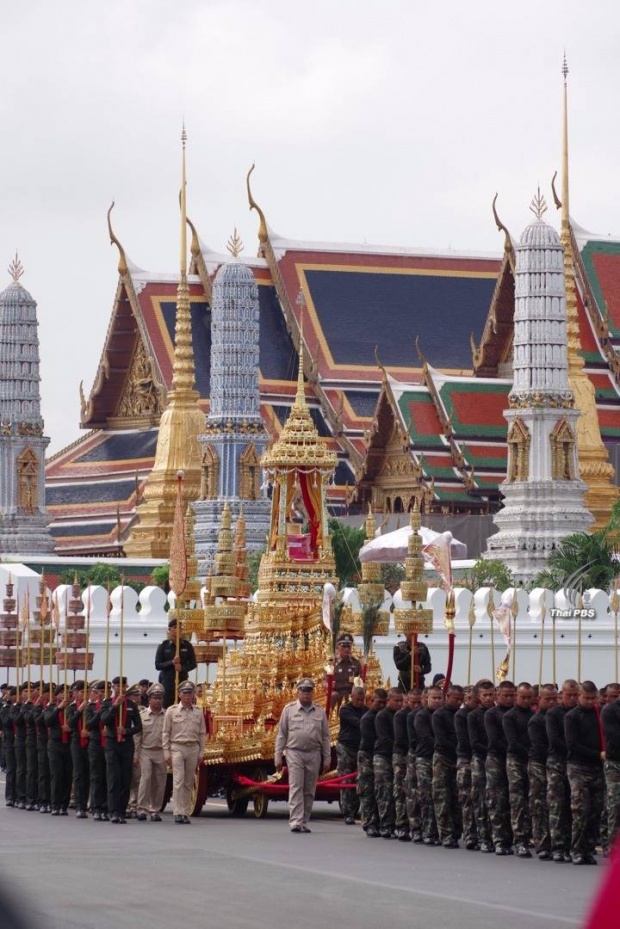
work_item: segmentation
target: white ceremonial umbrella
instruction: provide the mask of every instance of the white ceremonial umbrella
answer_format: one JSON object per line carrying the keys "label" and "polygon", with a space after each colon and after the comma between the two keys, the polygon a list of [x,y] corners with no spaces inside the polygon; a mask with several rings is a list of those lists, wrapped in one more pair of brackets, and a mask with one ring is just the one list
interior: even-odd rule
{"label": "white ceremonial umbrella", "polygon": [[[396,563],[405,561],[408,551],[408,541],[412,531],[408,525],[393,531],[376,537],[365,544],[360,550],[359,557],[361,562],[367,562]],[[428,546],[443,538],[450,546],[451,560],[467,558],[467,545],[453,538],[450,532],[440,533],[422,526],[419,531],[423,546]]]}

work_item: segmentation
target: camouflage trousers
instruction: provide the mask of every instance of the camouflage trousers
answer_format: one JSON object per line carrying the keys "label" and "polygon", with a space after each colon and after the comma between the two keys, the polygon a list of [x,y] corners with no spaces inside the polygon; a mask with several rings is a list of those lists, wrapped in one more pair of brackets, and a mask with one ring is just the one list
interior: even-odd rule
{"label": "camouflage trousers", "polygon": [[439,837],[440,841],[458,841],[462,832],[461,812],[458,804],[456,776],[456,762],[452,762],[436,752],[433,757],[432,780],[432,794]]}
{"label": "camouflage trousers", "polygon": [[[341,743],[336,743],[337,767],[337,771],[338,775],[350,774],[357,771],[357,752]],[[355,787],[351,788],[343,788],[340,792],[340,803],[342,813],[345,819],[350,817],[355,818],[359,811],[359,799]]]}
{"label": "camouflage trousers", "polygon": [[514,845],[527,845],[531,837],[531,829],[529,813],[529,795],[528,762],[509,754],[506,763],[506,772],[508,781],[510,814],[510,819],[513,836]]}
{"label": "camouflage trousers", "polygon": [[620,834],[620,762],[607,760],[604,765],[606,788],[607,812],[608,836],[608,841],[609,849],[613,847],[615,841]]}
{"label": "camouflage trousers", "polygon": [[421,825],[420,806],[418,797],[416,763],[415,754],[410,751],[407,755],[406,794],[406,808],[409,828],[412,834],[421,832]]}
{"label": "camouflage trousers", "polygon": [[486,799],[486,779],[485,760],[473,756],[471,764],[471,787],[472,807],[478,842],[482,844],[491,844],[491,832]]}
{"label": "camouflage trousers", "polygon": [[378,812],[375,798],[374,785],[373,756],[368,753],[359,751],[357,755],[357,769],[358,773],[357,786],[357,792],[359,799],[362,828],[366,829],[371,826],[376,828],[378,824]]}
{"label": "camouflage trousers", "polygon": [[570,787],[572,824],[570,854],[575,855],[591,855],[595,850],[600,829],[600,821],[603,808],[604,780],[602,765],[590,766],[568,762],[567,767],[567,774]]}
{"label": "camouflage trousers", "polygon": [[571,841],[571,810],[570,789],[566,769],[566,763],[560,760],[547,759],[547,802],[551,848],[552,853],[558,852],[569,853]]}
{"label": "camouflage trousers", "polygon": [[392,758],[393,780],[393,787],[395,810],[395,829],[400,830],[409,831],[409,824],[407,812],[407,756],[400,753],[393,753]]}
{"label": "camouflage trousers", "polygon": [[529,807],[532,831],[532,838],[537,852],[549,852],[551,847],[547,801],[547,770],[546,765],[538,761],[530,760],[528,764],[529,792]]}
{"label": "camouflage trousers", "polygon": [[395,826],[394,779],[391,758],[375,754],[373,757],[374,787],[379,819],[379,827],[381,831],[393,831]]}
{"label": "camouflage trousers", "polygon": [[470,760],[466,758],[457,758],[456,781],[458,802],[461,812],[463,836],[466,844],[472,844],[477,842],[477,832],[474,814],[474,810],[472,790],[472,764]]}
{"label": "camouflage trousers", "polygon": [[508,780],[506,770],[506,763],[504,759],[488,755],[485,764],[486,776],[486,789],[487,805],[493,844],[508,848],[512,846],[512,834],[510,822],[510,810]]}
{"label": "camouflage trousers", "polygon": [[433,778],[432,763],[432,759],[428,758],[416,758],[416,765],[417,791],[419,801],[422,831],[423,838],[434,840],[438,838],[438,834],[432,792],[432,782]]}

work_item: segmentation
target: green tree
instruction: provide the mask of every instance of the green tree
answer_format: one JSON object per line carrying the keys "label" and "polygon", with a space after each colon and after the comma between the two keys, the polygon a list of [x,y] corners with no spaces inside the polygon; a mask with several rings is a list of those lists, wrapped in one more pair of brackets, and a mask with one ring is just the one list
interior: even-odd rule
{"label": "green tree", "polygon": [[[75,577],[82,588],[91,584],[105,587],[109,585],[111,589],[120,586],[123,575],[120,569],[115,565],[98,563],[91,567],[68,568],[60,574],[60,583],[73,585]],[[125,577],[124,585],[130,587],[139,593],[146,585],[142,582]]]}
{"label": "green tree", "polygon": [[493,587],[502,592],[514,586],[514,581],[512,573],[502,561],[488,560],[480,558],[462,579],[457,582],[457,586],[466,587],[473,591],[477,590],[482,587]]}
{"label": "green tree", "polygon": [[566,589],[581,592],[589,588],[608,590],[619,572],[618,565],[613,560],[613,528],[611,523],[607,528],[590,534],[584,532],[574,533],[564,538],[549,556],[546,569],[535,578],[534,585],[554,590]]}
{"label": "green tree", "polygon": [[365,530],[361,528],[357,529],[332,517],[328,524],[332,542],[336,568],[336,572],[341,587],[355,585],[361,580],[361,568],[359,560],[359,552],[365,541]]}
{"label": "green tree", "polygon": [[154,568],[151,575],[151,579],[154,585],[161,587],[168,594],[170,590],[169,581],[170,566],[168,562],[167,564],[160,565]]}
{"label": "green tree", "polygon": [[388,590],[393,595],[400,587],[406,575],[404,565],[397,563],[386,563],[381,565],[381,577],[384,588]]}
{"label": "green tree", "polygon": [[264,546],[261,550],[248,552],[247,558],[248,570],[248,577],[251,591],[255,592],[258,587],[258,575],[261,558],[265,551]]}

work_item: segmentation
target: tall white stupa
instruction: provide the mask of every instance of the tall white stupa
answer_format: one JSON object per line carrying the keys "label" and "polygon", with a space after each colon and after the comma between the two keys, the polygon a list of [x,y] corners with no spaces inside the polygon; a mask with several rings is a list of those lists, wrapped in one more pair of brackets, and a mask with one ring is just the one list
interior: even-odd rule
{"label": "tall white stupa", "polygon": [[563,250],[558,234],[543,218],[547,208],[539,190],[530,207],[536,219],[526,228],[516,249],[513,369],[514,380],[506,412],[508,455],[507,476],[501,487],[505,503],[494,519],[499,531],[488,539],[486,559],[503,561],[512,571],[517,581],[529,582],[545,567],[548,556],[563,538],[574,532],[587,530],[594,519],[583,503],[587,486],[579,477],[576,436],[576,422],[579,416],[568,380],[566,296]]}

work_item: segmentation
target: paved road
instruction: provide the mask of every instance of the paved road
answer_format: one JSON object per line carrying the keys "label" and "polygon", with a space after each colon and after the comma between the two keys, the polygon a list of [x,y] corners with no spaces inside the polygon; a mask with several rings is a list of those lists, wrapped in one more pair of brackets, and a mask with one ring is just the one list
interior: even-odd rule
{"label": "paved road", "polygon": [[273,805],[266,820],[231,819],[221,803],[214,800],[190,826],[175,826],[168,812],[161,824],[130,822],[120,829],[113,825],[0,808],[0,876],[35,919],[36,929],[179,929],[212,925],[222,929],[320,929],[324,927],[402,929],[498,929],[563,929],[581,925],[584,912],[604,869],[502,858],[366,838],[359,827],[345,827],[334,807],[318,803],[311,835],[289,834],[284,804]]}

